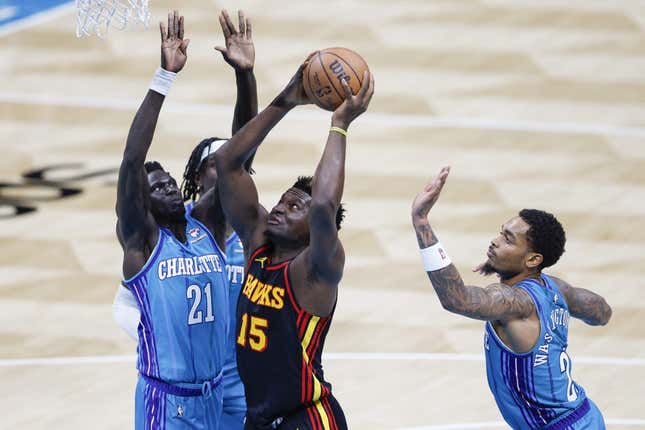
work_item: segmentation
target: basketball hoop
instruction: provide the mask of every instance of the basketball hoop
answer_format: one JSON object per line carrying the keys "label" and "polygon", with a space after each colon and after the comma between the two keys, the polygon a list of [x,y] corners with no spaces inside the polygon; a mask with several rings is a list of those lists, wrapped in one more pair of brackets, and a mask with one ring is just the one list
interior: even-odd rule
{"label": "basketball hoop", "polygon": [[95,34],[100,37],[106,37],[110,27],[118,30],[124,30],[131,23],[142,23],[147,29],[150,17],[148,5],[148,0],[76,0],[77,16],[76,34],[78,38]]}

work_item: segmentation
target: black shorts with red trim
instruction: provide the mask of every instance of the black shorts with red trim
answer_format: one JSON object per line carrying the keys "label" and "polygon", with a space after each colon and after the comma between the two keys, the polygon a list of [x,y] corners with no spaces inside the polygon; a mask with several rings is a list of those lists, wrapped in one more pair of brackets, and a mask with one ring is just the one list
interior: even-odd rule
{"label": "black shorts with red trim", "polygon": [[299,410],[286,416],[277,418],[268,426],[257,427],[247,421],[243,430],[343,430],[347,430],[347,425],[343,411],[336,399],[330,395],[322,398],[311,406]]}

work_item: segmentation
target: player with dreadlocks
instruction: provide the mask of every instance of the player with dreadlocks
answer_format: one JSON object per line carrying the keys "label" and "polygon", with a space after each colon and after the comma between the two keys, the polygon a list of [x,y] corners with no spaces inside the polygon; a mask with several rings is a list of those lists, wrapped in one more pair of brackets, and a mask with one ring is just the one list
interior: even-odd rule
{"label": "player with dreadlocks", "polygon": [[449,174],[449,167],[445,167],[415,198],[412,208],[412,220],[421,252],[424,267],[441,303],[446,310],[471,318],[486,321],[484,341],[488,382],[501,413],[508,424],[514,429],[576,430],[581,429],[600,430],[605,428],[603,417],[596,405],[586,395],[584,389],[573,380],[571,374],[571,359],[567,353],[569,317],[579,318],[589,325],[606,325],[611,316],[611,309],[602,297],[585,289],[573,287],[561,279],[542,273],[543,269],[554,265],[563,253],[566,238],[563,227],[552,214],[537,209],[524,209],[502,225],[499,235],[492,240],[487,253],[487,261],[474,269],[484,274],[497,274],[501,280],[484,288],[466,285],[430,226],[427,216],[437,200]]}
{"label": "player with dreadlocks", "polygon": [[[236,430],[243,428],[246,405],[243,386],[238,373],[234,345],[235,307],[243,279],[244,265],[244,256],[240,239],[226,222],[226,273],[228,280],[228,286],[230,321],[230,332],[226,345],[226,358],[223,370],[223,411],[221,421],[221,428]],[[233,134],[257,114],[257,92],[255,78],[253,73],[254,57],[250,20],[244,18],[243,12],[239,12],[240,32],[236,29],[226,11],[221,12],[220,21],[226,42],[226,48],[217,47],[225,59],[235,70],[237,89],[237,96],[232,127]],[[182,192],[186,213],[191,214],[194,206],[204,195],[211,196],[217,182],[217,173],[212,155],[227,140],[215,137],[211,137],[203,140],[194,148],[190,156],[183,175]],[[134,339],[138,339],[137,329],[141,319],[141,313],[135,296],[126,287],[120,286],[114,301],[114,317],[118,324]],[[164,170],[158,162],[147,162],[146,171]],[[249,171],[254,154],[244,164]]]}

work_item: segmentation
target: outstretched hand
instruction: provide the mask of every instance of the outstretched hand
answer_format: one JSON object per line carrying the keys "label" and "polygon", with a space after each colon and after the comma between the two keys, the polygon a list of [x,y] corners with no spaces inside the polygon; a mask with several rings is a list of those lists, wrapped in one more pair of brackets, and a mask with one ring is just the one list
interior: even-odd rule
{"label": "outstretched hand", "polygon": [[412,207],[412,216],[413,220],[425,220],[430,210],[434,205],[438,199],[450,171],[450,167],[448,166],[442,168],[437,176],[425,186],[423,190],[415,197]]}
{"label": "outstretched hand", "polygon": [[184,38],[184,17],[179,15],[178,10],[168,14],[168,26],[167,30],[163,23],[160,21],[161,45],[161,67],[168,71],[176,73],[180,71],[184,66],[187,60],[187,50],[190,40]]}
{"label": "outstretched hand", "polygon": [[252,38],[252,27],[250,19],[245,17],[243,11],[239,10],[238,15],[239,31],[235,26],[226,10],[222,10],[219,16],[219,20],[225,40],[225,47],[220,46],[216,46],[215,49],[221,52],[224,60],[236,70],[241,71],[248,70],[252,70],[254,66],[255,55],[254,46]]}
{"label": "outstretched hand", "polygon": [[366,70],[363,74],[362,86],[356,95],[353,95],[350,87],[344,79],[341,79],[341,84],[343,88],[345,99],[341,105],[334,111],[332,118],[332,125],[340,127],[346,130],[353,120],[366,111],[374,92],[374,79],[372,74]]}
{"label": "outstretched hand", "polygon": [[303,84],[303,71],[308,65],[311,59],[318,51],[311,52],[303,63],[299,67],[286,86],[276,98],[273,103],[280,106],[290,108],[300,105],[308,104],[312,103],[310,99],[306,95]]}

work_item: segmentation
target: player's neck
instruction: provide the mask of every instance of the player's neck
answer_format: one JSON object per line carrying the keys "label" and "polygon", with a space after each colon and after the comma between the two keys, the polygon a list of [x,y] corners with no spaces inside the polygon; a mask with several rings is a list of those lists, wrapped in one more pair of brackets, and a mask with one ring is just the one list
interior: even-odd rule
{"label": "player's neck", "polygon": [[286,243],[282,244],[273,242],[272,245],[272,251],[271,256],[272,264],[276,264],[284,261],[289,260],[295,257],[305,249],[305,245],[299,244],[290,244]]}
{"label": "player's neck", "polygon": [[500,277],[501,282],[507,285],[512,286],[526,279],[533,279],[537,280],[542,284],[542,280],[539,272],[533,272],[523,271],[513,276],[506,278]]}
{"label": "player's neck", "polygon": [[187,223],[186,220],[180,221],[176,221],[158,220],[159,225],[167,229],[172,232],[176,239],[183,243],[187,242],[186,241],[186,227]]}

